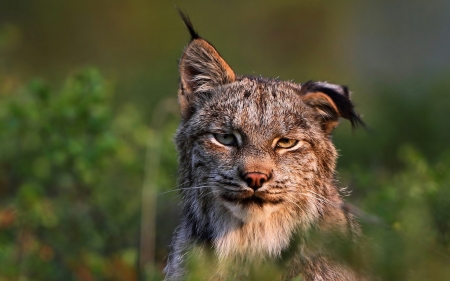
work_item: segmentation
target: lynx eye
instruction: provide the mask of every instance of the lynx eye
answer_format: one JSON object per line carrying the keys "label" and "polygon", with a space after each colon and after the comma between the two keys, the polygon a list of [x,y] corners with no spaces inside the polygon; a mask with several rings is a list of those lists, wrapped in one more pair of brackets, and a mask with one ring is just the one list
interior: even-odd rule
{"label": "lynx eye", "polygon": [[276,147],[286,149],[294,147],[299,141],[294,139],[282,138],[281,138],[277,141],[276,146]]}
{"label": "lynx eye", "polygon": [[236,145],[236,137],[232,134],[222,134],[217,133],[213,134],[214,138],[220,143],[227,146],[231,146]]}

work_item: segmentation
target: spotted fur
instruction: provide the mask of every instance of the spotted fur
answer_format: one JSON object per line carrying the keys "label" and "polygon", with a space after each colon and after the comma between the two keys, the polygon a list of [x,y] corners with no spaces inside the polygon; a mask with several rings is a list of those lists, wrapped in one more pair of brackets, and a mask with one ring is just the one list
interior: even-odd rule
{"label": "spotted fur", "polygon": [[[347,118],[355,125],[363,123],[354,110],[346,87],[322,82],[310,82],[302,84],[258,77],[236,75],[211,44],[198,36],[187,17],[183,15],[184,20],[192,36],[192,40],[185,50],[180,62],[181,83],[178,95],[182,119],[175,138],[179,157],[179,187],[182,200],[182,216],[180,224],[176,230],[165,270],[167,280],[182,280],[186,277],[185,256],[194,247],[213,250],[218,268],[215,276],[226,278],[227,270],[219,270],[229,264],[233,265],[245,274],[246,264],[280,260],[294,246],[295,254],[285,262],[285,279],[302,274],[305,280],[356,280],[356,275],[344,265],[329,258],[326,253],[313,251],[305,241],[293,246],[293,241],[314,229],[322,233],[336,232],[345,237],[357,236],[358,228],[352,217],[341,208],[343,201],[335,179],[336,150],[329,137],[340,117]],[[245,180],[246,173],[258,173],[267,175],[267,181],[254,191]],[[294,149],[285,149],[275,146],[280,138],[294,139],[298,141]],[[215,134],[230,134],[236,139],[235,145],[224,145],[218,141]]]}

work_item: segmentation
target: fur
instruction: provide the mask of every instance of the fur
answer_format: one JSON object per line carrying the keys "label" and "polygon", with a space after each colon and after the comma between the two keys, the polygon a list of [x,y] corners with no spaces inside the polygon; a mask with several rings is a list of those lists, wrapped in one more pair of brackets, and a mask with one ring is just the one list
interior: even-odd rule
{"label": "fur", "polygon": [[[236,75],[211,44],[198,36],[187,16],[181,14],[192,36],[192,41],[186,48],[180,62],[181,83],[178,96],[182,119],[175,137],[179,158],[178,184],[182,200],[182,219],[174,235],[173,241],[165,270],[167,280],[184,280],[186,273],[185,257],[193,248],[212,249],[218,268],[215,276],[223,276],[227,270],[220,270],[226,264],[238,265],[280,260],[294,246],[296,252],[286,263],[285,278],[302,274],[306,280],[356,280],[355,274],[344,265],[329,258],[325,252],[313,250],[304,239],[311,230],[316,230],[320,233],[335,233],[352,239],[358,235],[359,229],[353,218],[341,208],[343,201],[335,179],[335,166],[337,154],[330,137],[331,132],[338,122],[339,117],[349,119],[353,125],[364,124],[355,112],[347,87],[321,82],[310,82],[303,84],[258,77]],[[258,188],[250,188],[244,177],[250,173],[264,174],[268,180]],[[219,133],[236,139],[231,145],[225,145],[216,138]],[[279,147],[278,143],[281,138],[296,140],[295,145],[288,148]],[[292,246],[297,237],[303,237],[302,243]],[[237,266],[239,272],[245,266]]]}

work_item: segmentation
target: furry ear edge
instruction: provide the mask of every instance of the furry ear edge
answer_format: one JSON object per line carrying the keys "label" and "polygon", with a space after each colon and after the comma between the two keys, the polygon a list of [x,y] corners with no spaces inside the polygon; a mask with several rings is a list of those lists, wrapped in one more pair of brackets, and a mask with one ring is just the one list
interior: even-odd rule
{"label": "furry ear edge", "polygon": [[227,84],[236,80],[235,74],[231,68],[220,55],[212,45],[202,38],[198,38],[193,40],[192,40],[185,50],[179,62],[179,69],[183,90],[189,93],[202,92],[206,92],[217,86]]}
{"label": "furry ear edge", "polygon": [[301,85],[301,92],[302,100],[308,105],[314,108],[320,116],[322,121],[322,127],[326,134],[330,134],[337,125],[339,117],[341,117],[349,120],[353,128],[357,128],[359,126],[366,127],[359,114],[355,112],[353,103],[350,99],[350,93],[347,87],[323,82],[317,82],[309,81]]}
{"label": "furry ear edge", "polygon": [[191,41],[185,49],[179,63],[179,71],[181,80],[178,96],[182,117],[187,118],[192,114],[194,99],[199,95],[203,95],[218,86],[230,83],[236,81],[236,76],[231,68],[220,55],[214,47],[208,42],[200,37],[194,29],[190,19],[182,12],[178,10],[183,21],[188,29],[191,36]]}

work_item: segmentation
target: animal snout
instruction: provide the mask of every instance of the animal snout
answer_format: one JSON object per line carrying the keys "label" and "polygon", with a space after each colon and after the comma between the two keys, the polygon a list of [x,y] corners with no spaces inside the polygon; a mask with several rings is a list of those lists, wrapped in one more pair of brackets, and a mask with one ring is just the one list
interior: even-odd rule
{"label": "animal snout", "polygon": [[249,187],[256,191],[258,189],[269,179],[269,176],[263,173],[257,172],[250,172],[243,175],[244,182],[245,181]]}

